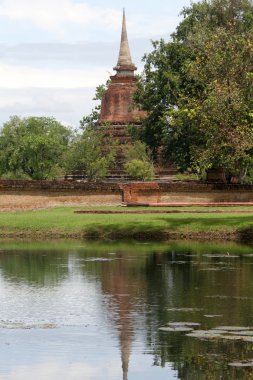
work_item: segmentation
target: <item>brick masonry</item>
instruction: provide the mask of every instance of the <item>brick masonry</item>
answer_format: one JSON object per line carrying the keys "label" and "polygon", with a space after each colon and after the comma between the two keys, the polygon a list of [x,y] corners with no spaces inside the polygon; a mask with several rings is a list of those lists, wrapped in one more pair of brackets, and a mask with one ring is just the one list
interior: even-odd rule
{"label": "brick masonry", "polygon": [[145,117],[146,117],[146,113],[136,108],[133,108],[133,95],[136,90],[135,78],[122,78],[112,77],[112,82],[103,97],[102,102],[100,122],[101,124],[108,123],[122,123],[126,125],[137,122]]}
{"label": "brick masonry", "polygon": [[231,202],[253,202],[253,186],[249,185],[226,184],[218,183],[183,182],[169,182],[167,183],[130,183],[121,185],[123,193],[123,202],[128,203],[208,203]]}
{"label": "brick masonry", "polygon": [[89,193],[96,194],[94,193],[105,194],[121,194],[120,186],[116,183],[102,182],[88,182],[66,181],[49,181],[43,180],[45,181],[9,180],[0,180],[0,192],[7,191],[11,192],[24,191],[34,192],[39,191],[58,192],[73,193],[73,194],[77,192],[82,193]]}
{"label": "brick masonry", "polygon": [[13,202],[14,198],[16,199],[15,204],[22,203],[23,199],[32,204],[35,199],[40,199],[43,204],[47,205],[69,204],[73,201],[75,205],[116,205],[122,202],[129,203],[200,203],[239,202],[253,202],[253,186],[249,185],[210,183],[188,182],[174,182],[162,183],[152,182],[148,183],[138,182],[124,183],[98,182],[94,183],[90,182],[60,181],[12,181],[2,180],[0,183],[0,210]]}

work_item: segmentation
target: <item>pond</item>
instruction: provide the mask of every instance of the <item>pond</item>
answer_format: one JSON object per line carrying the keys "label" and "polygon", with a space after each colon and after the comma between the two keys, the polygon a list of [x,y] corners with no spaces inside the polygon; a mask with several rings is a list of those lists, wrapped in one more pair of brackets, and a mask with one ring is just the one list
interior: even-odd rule
{"label": "pond", "polygon": [[230,244],[173,243],[169,244],[145,244],[139,243],[117,244],[95,244],[80,242],[28,243],[0,242],[0,380],[119,380],[220,379],[253,379],[253,247]]}

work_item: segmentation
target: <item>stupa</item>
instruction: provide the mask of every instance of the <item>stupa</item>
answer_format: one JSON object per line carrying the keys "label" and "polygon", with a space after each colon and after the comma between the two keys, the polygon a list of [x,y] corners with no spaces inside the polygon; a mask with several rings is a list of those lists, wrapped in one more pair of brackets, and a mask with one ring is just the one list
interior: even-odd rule
{"label": "stupa", "polygon": [[117,127],[123,128],[121,126],[132,124],[140,124],[142,119],[146,117],[146,113],[133,105],[133,96],[136,89],[136,78],[134,73],[137,69],[132,60],[129,46],[127,33],[125,11],[123,11],[122,31],[119,55],[117,64],[114,68],[116,75],[110,77],[111,81],[107,90],[102,99],[101,109],[100,124],[110,123]]}
{"label": "stupa", "polygon": [[[111,136],[115,139],[117,148],[116,161],[116,168],[110,171],[109,176],[110,179],[128,179],[124,168],[124,146],[132,142],[131,134],[129,132],[129,127],[134,128],[141,128],[143,121],[147,116],[147,112],[137,107],[133,100],[135,92],[137,88],[137,79],[135,75],[136,67],[132,60],[128,40],[126,22],[125,10],[123,10],[123,16],[121,38],[119,54],[117,64],[114,68],[116,74],[110,77],[110,83],[102,98],[100,118],[96,128],[105,130],[107,134]],[[162,180],[166,180],[176,173],[176,169],[173,164],[166,168],[162,166],[156,165],[155,169],[156,179]]]}
{"label": "stupa", "polygon": [[121,38],[119,54],[117,64],[114,68],[116,74],[110,77],[110,83],[102,98],[100,120],[99,118],[98,128],[103,128],[106,124],[108,133],[116,140],[118,145],[117,154],[115,175],[124,173],[123,166],[124,156],[123,149],[124,145],[132,141],[129,131],[129,126],[133,127],[140,128],[143,120],[146,116],[146,112],[138,108],[133,101],[133,97],[136,90],[136,80],[135,72],[137,69],[132,60],[128,40],[126,22],[125,12],[123,9],[123,16]]}

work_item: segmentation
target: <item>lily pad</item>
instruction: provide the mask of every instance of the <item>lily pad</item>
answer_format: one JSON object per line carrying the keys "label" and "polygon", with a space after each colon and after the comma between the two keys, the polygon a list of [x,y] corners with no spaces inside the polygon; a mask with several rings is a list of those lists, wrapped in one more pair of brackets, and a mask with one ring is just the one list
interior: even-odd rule
{"label": "lily pad", "polygon": [[250,342],[252,343],[253,341],[253,336],[240,336],[243,341]]}
{"label": "lily pad", "polygon": [[174,311],[187,312],[191,312],[204,310],[200,308],[169,308],[166,310],[170,311]]}
{"label": "lily pad", "polygon": [[200,323],[190,322],[172,322],[168,323],[169,326],[173,326],[175,327],[179,326],[196,327],[200,326]]}
{"label": "lily pad", "polygon": [[[218,326],[220,327],[216,327],[215,330],[224,330],[229,332],[230,331],[244,331],[251,330],[251,328],[249,327],[232,326]],[[212,330],[214,330],[213,328]]]}
{"label": "lily pad", "polygon": [[233,299],[244,300],[252,300],[252,298],[243,296],[235,296],[237,297],[233,297]]}
{"label": "lily pad", "polygon": [[249,327],[229,326],[220,326],[209,330],[196,330],[191,332],[187,334],[187,336],[202,339],[215,339],[232,340],[236,341],[239,340],[247,342],[253,342],[253,329]]}
{"label": "lily pad", "polygon": [[205,316],[204,314],[204,317],[209,318],[223,317],[223,315],[213,314],[215,315],[210,315],[206,314]]}
{"label": "lily pad", "polygon": [[233,340],[242,340],[243,337],[236,335],[225,335],[228,333],[225,331],[220,331],[220,333],[219,334],[217,330],[214,331],[210,330],[205,331],[199,330],[187,334],[187,336],[202,339],[214,339]]}
{"label": "lily pad", "polygon": [[202,339],[216,339],[222,337],[222,334],[210,331],[211,330],[195,330],[190,333],[186,334],[186,336],[191,337]]}
{"label": "lily pad", "polygon": [[226,254],[206,254],[202,255],[205,257],[214,258],[238,258],[241,256],[229,254],[229,252]]}
{"label": "lily pad", "polygon": [[188,332],[193,331],[193,328],[188,327],[184,326],[177,326],[173,327],[163,327],[159,328],[159,330],[167,332]]}
{"label": "lily pad", "polygon": [[116,260],[112,258],[107,258],[102,257],[98,258],[92,258],[86,259],[83,261],[92,262],[105,262],[112,261]]}
{"label": "lily pad", "polygon": [[221,337],[222,339],[231,340],[243,340],[241,336],[237,335],[222,335]]}
{"label": "lily pad", "polygon": [[248,331],[230,331],[229,333],[231,334],[243,336],[253,336],[253,331],[251,330],[252,331],[246,330]]}
{"label": "lily pad", "polygon": [[251,360],[247,360],[239,362],[237,362],[229,363],[229,366],[238,367],[238,368],[245,367],[253,367],[253,359]]}
{"label": "lily pad", "polygon": [[[229,332],[225,330],[213,329],[208,331],[210,331],[210,333],[221,334],[228,334]],[[231,333],[232,335],[232,332]]]}

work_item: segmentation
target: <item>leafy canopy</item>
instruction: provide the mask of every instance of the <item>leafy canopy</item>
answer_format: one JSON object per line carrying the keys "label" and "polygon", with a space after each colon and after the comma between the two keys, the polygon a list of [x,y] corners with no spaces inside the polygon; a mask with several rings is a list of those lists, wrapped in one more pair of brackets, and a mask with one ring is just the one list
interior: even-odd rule
{"label": "leafy canopy", "polygon": [[72,133],[70,129],[62,125],[53,118],[41,117],[35,117],[21,118],[17,116],[12,116],[9,121],[5,123],[0,133],[0,176],[21,177],[35,179],[51,179],[60,175],[62,166],[62,159],[64,154],[68,148],[71,139]]}
{"label": "leafy canopy", "polygon": [[144,72],[139,84],[136,100],[149,114],[142,137],[152,149],[153,155],[157,156],[161,150],[166,161],[176,162],[181,170],[192,168],[198,171],[212,167],[223,167],[228,172],[242,176],[252,159],[253,137],[252,131],[253,120],[253,3],[249,0],[204,0],[184,9],[182,13],[184,18],[173,35],[171,41],[167,43],[163,40],[153,43],[154,51],[144,57],[145,65]]}
{"label": "leafy canopy", "polygon": [[108,173],[109,169],[113,166],[115,159],[115,148],[112,140],[106,130],[106,128],[103,130],[94,129],[94,127],[87,127],[82,134],[77,134],[70,148],[66,153],[65,160],[66,172],[75,172],[73,171],[81,172],[89,180],[98,180],[104,178]]}

